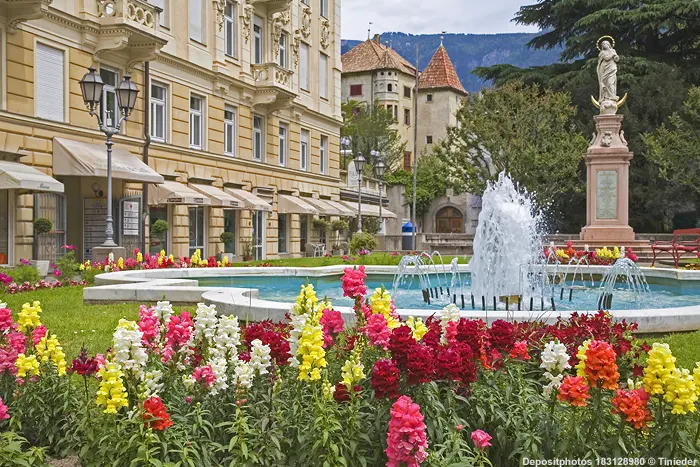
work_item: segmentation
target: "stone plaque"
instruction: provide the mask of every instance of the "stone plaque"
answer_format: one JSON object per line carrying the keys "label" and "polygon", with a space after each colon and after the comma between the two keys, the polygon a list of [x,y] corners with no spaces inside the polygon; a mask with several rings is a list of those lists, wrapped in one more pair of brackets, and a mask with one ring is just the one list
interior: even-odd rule
{"label": "stone plaque", "polygon": [[618,189],[618,175],[616,170],[599,170],[597,173],[596,211],[596,219],[617,219]]}

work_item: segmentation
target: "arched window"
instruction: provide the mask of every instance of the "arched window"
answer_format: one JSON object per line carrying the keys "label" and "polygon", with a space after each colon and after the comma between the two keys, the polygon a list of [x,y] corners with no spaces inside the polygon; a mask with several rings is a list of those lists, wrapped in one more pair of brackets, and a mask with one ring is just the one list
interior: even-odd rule
{"label": "arched window", "polygon": [[387,90],[388,92],[392,92],[393,91],[392,84],[387,84]]}
{"label": "arched window", "polygon": [[463,233],[463,217],[461,212],[457,209],[453,207],[446,207],[437,212],[436,220],[437,233]]}

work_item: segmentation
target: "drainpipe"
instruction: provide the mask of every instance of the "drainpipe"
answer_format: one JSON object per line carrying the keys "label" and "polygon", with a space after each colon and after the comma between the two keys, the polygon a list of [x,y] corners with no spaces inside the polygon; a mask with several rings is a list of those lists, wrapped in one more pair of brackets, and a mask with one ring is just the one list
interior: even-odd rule
{"label": "drainpipe", "polygon": [[[144,164],[148,165],[148,153],[151,140],[150,133],[150,61],[144,62],[144,85],[145,89],[144,120],[144,133],[143,160]],[[147,221],[149,212],[148,205],[148,197],[149,183],[143,183],[142,194],[143,192],[142,203],[142,251],[144,255],[148,252],[147,243],[147,237],[146,233],[148,228]]]}

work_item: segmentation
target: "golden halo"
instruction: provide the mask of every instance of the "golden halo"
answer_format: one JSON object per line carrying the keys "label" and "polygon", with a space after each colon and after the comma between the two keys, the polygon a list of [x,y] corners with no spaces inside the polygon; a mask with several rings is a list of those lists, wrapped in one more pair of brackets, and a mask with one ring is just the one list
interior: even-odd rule
{"label": "golden halo", "polygon": [[615,41],[613,37],[605,35],[600,38],[599,38],[596,44],[596,46],[599,51],[601,50],[600,45],[601,41],[602,41],[605,39],[609,39],[613,48],[615,47]]}

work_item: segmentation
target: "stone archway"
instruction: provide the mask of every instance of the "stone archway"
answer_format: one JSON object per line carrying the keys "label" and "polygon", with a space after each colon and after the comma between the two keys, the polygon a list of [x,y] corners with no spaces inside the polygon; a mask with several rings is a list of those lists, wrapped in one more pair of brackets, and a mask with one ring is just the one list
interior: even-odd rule
{"label": "stone archway", "polygon": [[464,225],[462,213],[455,207],[448,206],[440,209],[436,215],[436,233],[463,233],[463,227]]}

